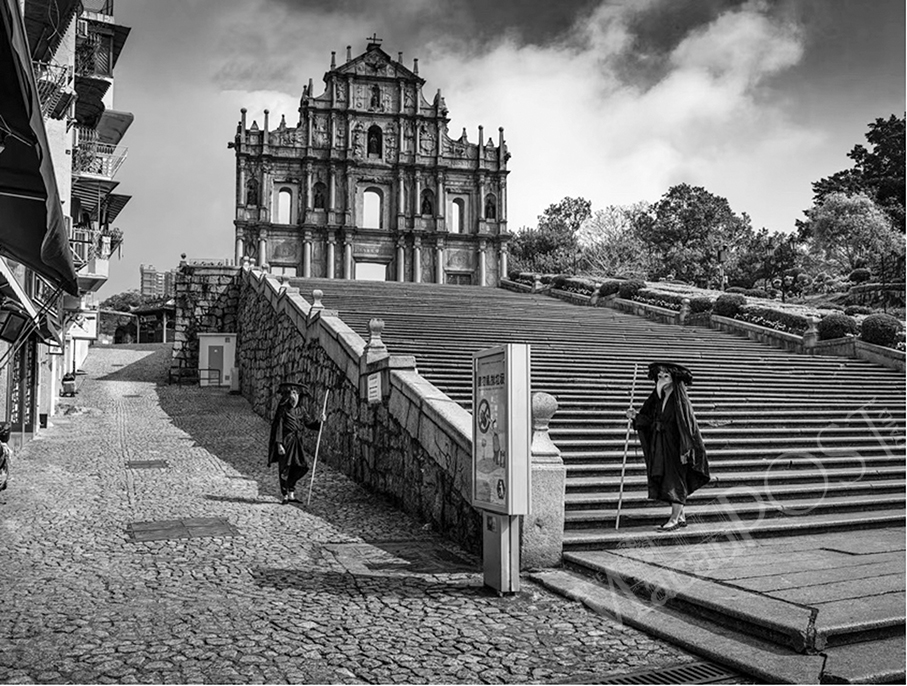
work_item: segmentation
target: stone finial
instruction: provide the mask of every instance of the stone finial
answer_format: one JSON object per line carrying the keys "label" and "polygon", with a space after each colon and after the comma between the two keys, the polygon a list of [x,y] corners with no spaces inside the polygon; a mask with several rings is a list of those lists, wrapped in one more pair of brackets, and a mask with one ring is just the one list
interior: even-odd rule
{"label": "stone finial", "polygon": [[371,318],[368,325],[369,327],[370,337],[367,349],[379,352],[388,350],[382,340],[382,335],[385,325],[384,320],[377,318]]}
{"label": "stone finial", "polygon": [[818,329],[817,328],[818,318],[812,315],[807,317],[808,326],[806,331],[803,336],[803,345],[804,349],[811,349],[815,347],[819,339]]}
{"label": "stone finial", "polygon": [[533,462],[538,458],[553,458],[560,459],[560,451],[550,439],[549,430],[549,424],[558,407],[557,398],[547,393],[537,392],[532,395],[532,426],[533,432],[531,446],[531,451]]}
{"label": "stone finial", "polygon": [[336,51],[331,51],[331,65],[330,67],[333,71],[336,67]]}
{"label": "stone finial", "polygon": [[313,313],[324,309],[323,302],[322,304],[323,292],[319,289],[314,289],[312,292],[313,303],[310,309],[310,312]]}
{"label": "stone finial", "polygon": [[681,302],[681,308],[678,316],[678,320],[681,325],[685,323],[691,313],[690,302],[690,298],[683,298]]}
{"label": "stone finial", "polygon": [[544,288],[539,275],[535,275],[534,280],[533,288],[533,292],[539,292]]}

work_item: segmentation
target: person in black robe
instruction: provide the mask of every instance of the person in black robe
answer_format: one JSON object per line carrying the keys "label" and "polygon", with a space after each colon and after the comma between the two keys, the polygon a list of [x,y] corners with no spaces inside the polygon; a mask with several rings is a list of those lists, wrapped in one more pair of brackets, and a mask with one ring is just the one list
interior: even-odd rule
{"label": "person in black robe", "polygon": [[268,464],[277,463],[280,489],[283,503],[296,501],[295,490],[296,483],[308,472],[309,467],[303,444],[304,430],[318,430],[325,419],[323,415],[320,421],[307,421],[305,413],[299,405],[300,396],[305,387],[295,383],[283,383],[279,387],[282,396],[272,422],[269,443]]}
{"label": "person in black robe", "polygon": [[646,465],[649,499],[671,503],[670,519],[656,529],[667,532],[686,526],[684,507],[689,495],[710,481],[706,450],[686,390],[693,381],[691,371],[675,363],[656,362],[649,365],[648,378],[656,382],[656,387],[638,412],[633,408],[627,409],[627,416],[633,423],[633,427],[638,433]]}

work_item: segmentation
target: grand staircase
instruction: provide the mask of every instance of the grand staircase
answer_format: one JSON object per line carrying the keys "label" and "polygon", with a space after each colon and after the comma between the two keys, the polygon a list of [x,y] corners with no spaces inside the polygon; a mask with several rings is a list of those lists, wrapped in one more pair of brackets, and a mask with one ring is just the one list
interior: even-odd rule
{"label": "grand staircase", "polygon": [[746,535],[755,537],[904,525],[905,515],[905,388],[904,375],[860,360],[792,354],[734,335],[703,328],[665,325],[605,308],[578,307],[548,297],[489,288],[306,279],[290,280],[308,299],[313,289],[322,289],[324,307],[337,310],[344,321],[368,341],[368,320],[380,317],[385,323],[383,338],[391,354],[415,355],[420,373],[471,412],[471,353],[506,341],[532,344],[532,390],[553,394],[560,405],[549,430],[567,468],[564,551],[613,548],[642,539],[661,545],[678,539],[654,532],[654,526],[666,520],[667,506],[647,500],[644,466],[636,437],[630,434],[619,528],[615,528],[618,506],[620,474],[627,438],[626,409],[633,391],[637,408],[653,388],[645,369],[650,361],[668,360],[684,364],[695,374],[690,396],[709,454],[713,483],[694,494],[688,504],[683,543]]}

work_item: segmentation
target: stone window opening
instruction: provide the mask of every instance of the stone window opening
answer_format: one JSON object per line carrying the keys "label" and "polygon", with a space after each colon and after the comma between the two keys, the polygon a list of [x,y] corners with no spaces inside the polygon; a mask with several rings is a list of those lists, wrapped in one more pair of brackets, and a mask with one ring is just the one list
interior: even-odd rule
{"label": "stone window opening", "polygon": [[368,129],[367,138],[367,152],[370,157],[375,156],[380,158],[382,156],[383,146],[383,133],[381,129],[378,125],[373,125]]}
{"label": "stone window opening", "polygon": [[326,203],[325,199],[326,193],[326,188],[325,184],[321,182],[316,182],[313,187],[313,208],[323,210],[326,208]]}
{"label": "stone window opening", "polygon": [[495,195],[489,193],[486,197],[484,210],[485,218],[489,220],[497,220],[497,207]]}
{"label": "stone window opening", "polygon": [[449,225],[449,231],[452,233],[464,234],[465,206],[465,201],[461,198],[456,198],[452,201],[451,210],[451,219]]}
{"label": "stone window opening", "polygon": [[283,224],[291,224],[292,191],[287,188],[283,188],[278,191],[274,223]]}
{"label": "stone window opening", "polygon": [[434,213],[434,192],[430,189],[426,189],[421,192],[420,209],[420,214],[424,216],[427,215],[432,216]]}
{"label": "stone window opening", "polygon": [[369,228],[378,229],[382,228],[383,206],[383,195],[379,189],[371,188],[364,191],[362,195],[363,201],[363,212],[362,216],[363,220],[362,228]]}

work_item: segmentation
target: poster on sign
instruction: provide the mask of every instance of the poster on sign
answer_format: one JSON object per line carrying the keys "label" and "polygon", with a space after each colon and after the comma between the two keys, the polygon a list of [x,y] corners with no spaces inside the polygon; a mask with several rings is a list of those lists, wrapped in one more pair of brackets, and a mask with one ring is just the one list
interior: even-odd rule
{"label": "poster on sign", "polygon": [[529,506],[530,445],[530,412],[529,373],[530,352],[527,344],[509,344],[474,353],[473,358],[473,505],[484,510],[509,515],[527,514]]}

